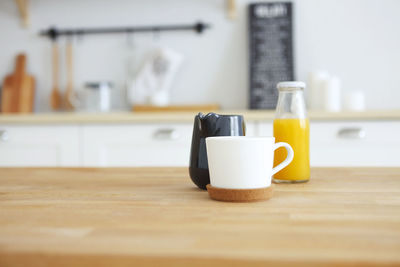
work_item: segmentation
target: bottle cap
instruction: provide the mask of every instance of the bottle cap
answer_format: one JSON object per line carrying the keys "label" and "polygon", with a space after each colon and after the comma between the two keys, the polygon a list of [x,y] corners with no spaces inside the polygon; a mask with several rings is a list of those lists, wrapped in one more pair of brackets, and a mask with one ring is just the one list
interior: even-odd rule
{"label": "bottle cap", "polygon": [[286,81],[282,82],[279,82],[277,85],[278,90],[285,89],[293,90],[294,89],[303,89],[307,86],[306,85],[304,82],[298,81]]}

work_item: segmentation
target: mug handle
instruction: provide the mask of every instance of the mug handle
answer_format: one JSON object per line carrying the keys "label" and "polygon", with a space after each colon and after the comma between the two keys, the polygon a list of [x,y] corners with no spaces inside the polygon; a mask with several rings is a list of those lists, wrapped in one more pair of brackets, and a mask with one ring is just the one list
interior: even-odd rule
{"label": "mug handle", "polygon": [[279,142],[275,144],[274,145],[274,151],[279,148],[281,147],[285,147],[287,151],[288,154],[285,160],[283,161],[278,165],[274,168],[272,170],[272,175],[273,175],[280,171],[291,163],[294,157],[294,152],[292,148],[288,143],[283,142]]}

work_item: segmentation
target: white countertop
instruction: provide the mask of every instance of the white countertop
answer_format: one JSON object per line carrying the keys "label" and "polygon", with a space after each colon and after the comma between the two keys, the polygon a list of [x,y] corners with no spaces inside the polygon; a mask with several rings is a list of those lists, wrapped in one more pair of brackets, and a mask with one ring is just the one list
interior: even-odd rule
{"label": "white countertop", "polygon": [[[101,113],[86,113],[64,112],[56,113],[17,114],[4,114],[0,115],[0,124],[92,124],[115,123],[143,123],[166,122],[192,122],[197,113],[193,112],[125,112]],[[400,110],[382,110],[380,111],[350,112],[338,112],[334,113],[318,111],[310,111],[309,116],[310,120],[395,120],[400,120]],[[225,114],[239,114],[243,115],[246,121],[273,121],[275,111],[255,110],[223,110],[216,113]]]}

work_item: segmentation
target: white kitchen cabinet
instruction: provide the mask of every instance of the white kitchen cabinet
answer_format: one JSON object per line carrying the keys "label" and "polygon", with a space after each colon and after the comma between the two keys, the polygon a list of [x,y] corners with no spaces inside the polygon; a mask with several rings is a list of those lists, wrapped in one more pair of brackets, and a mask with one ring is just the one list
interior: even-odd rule
{"label": "white kitchen cabinet", "polygon": [[79,145],[79,126],[43,125],[22,126],[10,125],[0,125],[0,166],[49,166],[53,167],[60,166],[79,166],[81,157]]}
{"label": "white kitchen cabinet", "polygon": [[83,126],[83,166],[188,166],[192,131],[192,124],[176,124],[164,123],[162,124],[107,125],[89,125]]}
{"label": "white kitchen cabinet", "polygon": [[310,128],[310,150],[311,164],[314,166],[400,166],[400,157],[398,154],[400,150],[400,141],[399,137],[400,129],[400,121],[372,121],[368,122],[362,121],[350,121],[348,122],[312,122]]}
{"label": "white kitchen cabinet", "polygon": [[[192,123],[160,123],[162,124],[153,123],[151,124],[136,124],[132,125],[128,124],[108,125],[89,125],[83,126],[83,166],[188,166],[189,162],[190,151],[193,127]],[[247,133],[250,137],[255,135],[255,128],[254,123],[246,123],[246,129]]]}
{"label": "white kitchen cabinet", "polygon": [[[41,123],[24,125],[16,124],[0,124],[0,166],[188,166],[192,133],[192,122],[185,121],[181,123],[155,122],[113,123],[91,124],[93,123],[45,124]],[[400,157],[398,153],[400,149],[400,120],[311,120],[310,133],[310,154],[311,166],[400,166]],[[246,136],[273,136],[272,121],[248,120],[246,124]]]}
{"label": "white kitchen cabinet", "polygon": [[257,123],[255,122],[249,121],[251,122],[246,122],[245,125],[246,129],[245,132],[246,136],[257,136]]}
{"label": "white kitchen cabinet", "polygon": [[[311,166],[400,166],[400,156],[398,156],[400,149],[400,140],[399,136],[400,128],[400,121],[311,121],[310,126],[310,162]],[[264,136],[273,136],[273,131],[272,122],[260,122],[258,126],[258,134]]]}
{"label": "white kitchen cabinet", "polygon": [[256,134],[259,136],[273,136],[273,126],[272,121],[270,122],[259,122],[257,125],[256,130]]}

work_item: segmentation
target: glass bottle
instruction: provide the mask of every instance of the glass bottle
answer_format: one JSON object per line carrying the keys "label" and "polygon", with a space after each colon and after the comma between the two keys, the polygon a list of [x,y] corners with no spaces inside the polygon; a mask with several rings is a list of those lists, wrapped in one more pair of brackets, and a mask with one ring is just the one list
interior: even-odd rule
{"label": "glass bottle", "polygon": [[[294,159],[288,166],[273,176],[274,182],[283,183],[292,183],[307,182],[310,178],[309,143],[309,121],[307,117],[303,91],[305,87],[305,82],[289,81],[291,82],[282,82],[278,83],[277,87],[279,91],[279,95],[278,100],[273,127],[275,142],[285,142],[291,145],[294,151]],[[276,166],[286,158],[286,149],[280,148],[275,151],[274,160],[274,166]]]}

